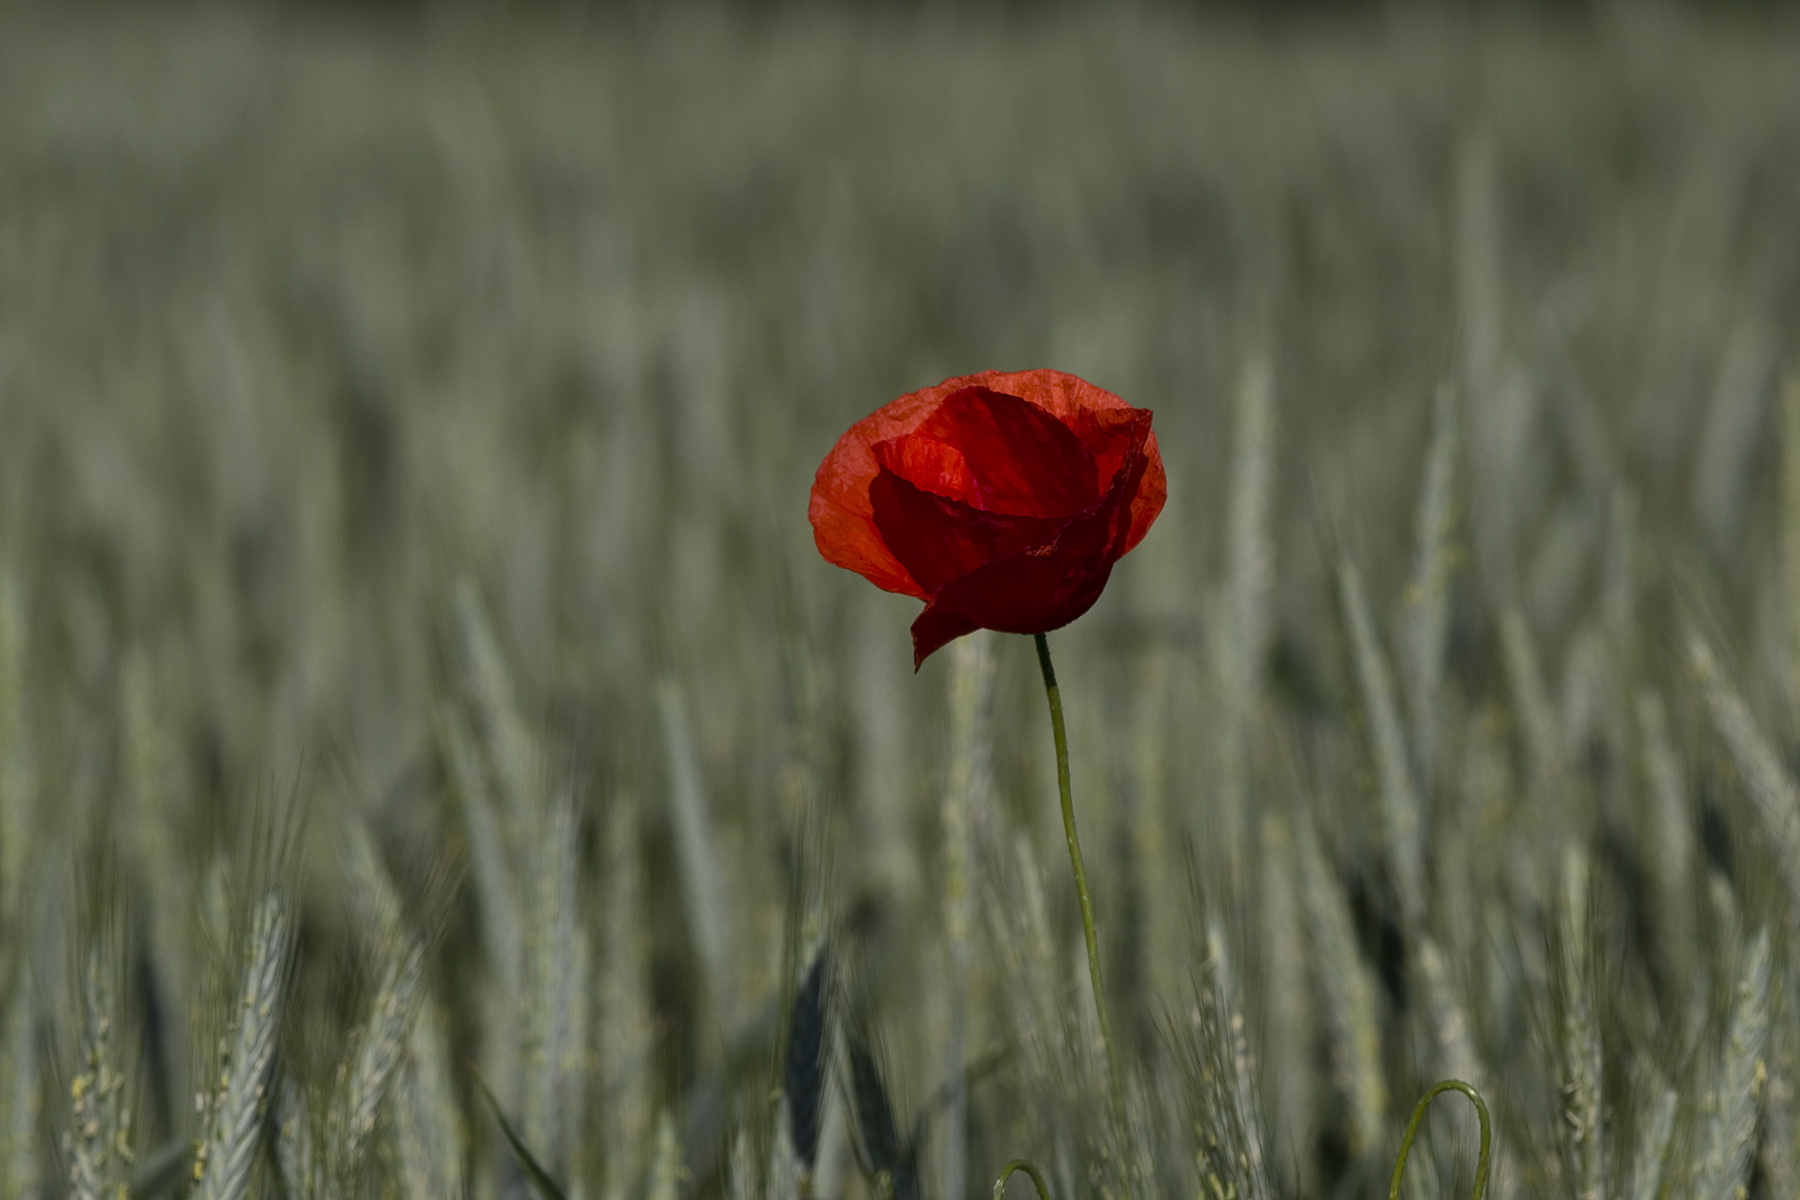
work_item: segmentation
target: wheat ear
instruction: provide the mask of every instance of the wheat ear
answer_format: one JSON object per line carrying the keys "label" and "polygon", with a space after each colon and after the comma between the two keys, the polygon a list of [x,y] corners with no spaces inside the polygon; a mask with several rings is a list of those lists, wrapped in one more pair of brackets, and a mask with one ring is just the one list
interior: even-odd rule
{"label": "wheat ear", "polygon": [[235,1012],[224,1042],[216,1089],[208,1108],[205,1135],[195,1153],[196,1200],[242,1200],[247,1195],[262,1131],[288,959],[290,927],[286,907],[277,896],[266,896],[255,909]]}

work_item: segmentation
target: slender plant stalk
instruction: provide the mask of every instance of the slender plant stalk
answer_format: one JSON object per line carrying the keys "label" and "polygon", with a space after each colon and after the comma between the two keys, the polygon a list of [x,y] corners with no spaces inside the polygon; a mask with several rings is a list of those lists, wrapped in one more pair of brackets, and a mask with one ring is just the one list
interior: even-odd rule
{"label": "slender plant stalk", "polygon": [[1083,921],[1090,980],[1107,1055],[1113,1107],[1122,1132],[1125,1124],[1123,1075],[1110,1023],[1101,972],[1091,898],[1086,878],[1073,807],[1066,731],[1059,691],[1045,633],[1037,633],[1035,642],[1046,689],[1056,750],[1058,781],[1063,822]]}
{"label": "slender plant stalk", "polygon": [[1390,1186],[1389,1200],[1399,1200],[1401,1183],[1406,1162],[1419,1125],[1431,1101],[1444,1091],[1455,1090],[1467,1097],[1476,1108],[1480,1127],[1479,1153],[1476,1178],[1472,1195],[1473,1200],[1483,1200],[1488,1182],[1491,1141],[1489,1114],[1485,1103],[1477,1090],[1467,1083],[1456,1079],[1448,1079],[1440,1082],[1428,1090],[1418,1103],[1407,1128],[1400,1148]]}
{"label": "slender plant stalk", "polygon": [[[994,1200],[999,1200],[1004,1195],[1006,1184],[1014,1173],[1022,1171],[1028,1175],[1036,1189],[1039,1200],[1049,1200],[1049,1194],[1044,1178],[1036,1166],[1026,1159],[1015,1159],[1006,1164],[996,1181],[993,1191]],[[1036,635],[1041,639],[1043,635]]]}

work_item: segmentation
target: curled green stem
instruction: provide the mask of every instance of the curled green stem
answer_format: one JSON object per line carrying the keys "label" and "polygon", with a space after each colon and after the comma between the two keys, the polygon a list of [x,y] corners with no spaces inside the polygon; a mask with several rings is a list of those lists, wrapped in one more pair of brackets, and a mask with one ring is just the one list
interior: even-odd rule
{"label": "curled green stem", "polygon": [[1035,642],[1048,699],[1055,745],[1062,817],[1083,923],[1090,980],[1107,1057],[1114,1113],[1122,1136],[1125,1126],[1125,1112],[1123,1074],[1110,1022],[1103,984],[1091,898],[1086,878],[1073,807],[1066,731],[1059,691],[1045,633],[1037,633]]}
{"label": "curled green stem", "polygon": [[1043,1177],[1038,1169],[1028,1160],[1020,1158],[1007,1163],[996,1180],[993,1191],[993,1200],[1001,1200],[1008,1180],[1014,1173],[1022,1170],[1029,1176],[1035,1187],[1040,1200],[1049,1200],[1048,1191]]}
{"label": "curled green stem", "polygon": [[1453,1078],[1438,1083],[1426,1092],[1417,1105],[1405,1133],[1396,1162],[1389,1193],[1389,1200],[1398,1200],[1404,1168],[1417,1130],[1431,1101],[1446,1090],[1455,1090],[1467,1097],[1476,1108],[1480,1130],[1479,1156],[1472,1200],[1483,1200],[1488,1181],[1490,1160],[1491,1138],[1489,1113],[1484,1101],[1476,1089],[1467,1083]]}

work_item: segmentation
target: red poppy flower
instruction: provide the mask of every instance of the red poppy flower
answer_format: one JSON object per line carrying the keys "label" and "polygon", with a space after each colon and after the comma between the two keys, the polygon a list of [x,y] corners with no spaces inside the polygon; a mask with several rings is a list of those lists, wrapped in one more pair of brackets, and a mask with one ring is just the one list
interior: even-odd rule
{"label": "red poppy flower", "polygon": [[862,575],[881,588],[925,599],[927,605],[912,627],[916,666],[945,643],[980,628],[1036,634],[1063,626],[1087,611],[1100,596],[1114,563],[1140,541],[1166,501],[1166,480],[1148,412],[1070,374],[1037,370],[964,376],[898,398],[850,428],[818,467],[808,511],[819,551],[827,560]]}

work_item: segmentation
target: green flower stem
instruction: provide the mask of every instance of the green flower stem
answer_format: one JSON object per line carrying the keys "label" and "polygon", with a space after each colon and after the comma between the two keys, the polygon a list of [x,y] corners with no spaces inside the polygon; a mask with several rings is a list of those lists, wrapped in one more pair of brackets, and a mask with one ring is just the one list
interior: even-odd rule
{"label": "green flower stem", "polygon": [[1405,1165],[1418,1127],[1431,1101],[1446,1090],[1455,1090],[1466,1096],[1476,1108],[1480,1127],[1479,1158],[1472,1200],[1483,1200],[1488,1181],[1491,1140],[1489,1113],[1484,1101],[1475,1088],[1461,1080],[1449,1079],[1440,1082],[1427,1091],[1417,1105],[1405,1133],[1397,1159],[1390,1188],[1389,1200],[1399,1200],[1401,1182]]}
{"label": "green flower stem", "polygon": [[1102,979],[1095,924],[1073,807],[1066,731],[1059,691],[1045,633],[1034,635],[1048,699],[1056,751],[1058,780],[1064,828],[1082,916],[1091,984],[1107,1055],[1113,1104],[1121,1135],[1125,1128],[1125,1114],[1123,1074],[1111,1026]]}
{"label": "green flower stem", "polygon": [[993,1191],[993,1200],[1002,1200],[1007,1182],[1014,1173],[1022,1170],[1030,1177],[1036,1189],[1039,1200],[1049,1200],[1049,1194],[1043,1177],[1039,1171],[1030,1161],[1021,1158],[1013,1160],[1006,1164],[996,1181]]}

